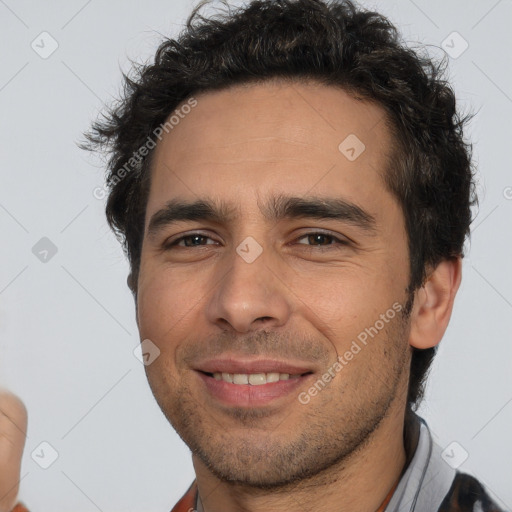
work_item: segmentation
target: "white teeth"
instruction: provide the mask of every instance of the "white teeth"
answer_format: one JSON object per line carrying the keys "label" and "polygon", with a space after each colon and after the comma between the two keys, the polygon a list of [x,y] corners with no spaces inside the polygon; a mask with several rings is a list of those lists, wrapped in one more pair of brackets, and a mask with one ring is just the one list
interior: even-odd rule
{"label": "white teeth", "polygon": [[252,385],[258,385],[265,384],[267,381],[266,376],[263,372],[262,374],[250,374],[248,378],[248,382]]}
{"label": "white teeth", "polygon": [[249,382],[249,376],[246,374],[234,374],[233,379],[233,383],[236,384],[248,384]]}
{"label": "white teeth", "polygon": [[222,380],[232,383],[233,381],[233,374],[226,373],[222,373]]}
{"label": "white teeth", "polygon": [[269,373],[247,374],[236,374],[215,372],[213,375],[214,379],[219,381],[222,380],[229,383],[240,385],[249,384],[253,386],[276,382],[280,380],[287,380],[300,377],[300,375],[292,375],[285,373],[279,373],[273,372]]}

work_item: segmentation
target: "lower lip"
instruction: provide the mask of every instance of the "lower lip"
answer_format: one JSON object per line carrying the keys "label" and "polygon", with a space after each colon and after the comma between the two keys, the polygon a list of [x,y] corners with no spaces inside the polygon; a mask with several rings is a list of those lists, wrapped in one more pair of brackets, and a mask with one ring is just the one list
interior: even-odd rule
{"label": "lower lip", "polygon": [[241,384],[234,384],[213,378],[201,372],[196,372],[204,383],[209,393],[215,398],[224,404],[234,406],[252,408],[266,405],[275,400],[284,397],[293,393],[298,394],[297,390],[305,385],[305,380],[313,376],[309,374],[295,378],[259,385]]}

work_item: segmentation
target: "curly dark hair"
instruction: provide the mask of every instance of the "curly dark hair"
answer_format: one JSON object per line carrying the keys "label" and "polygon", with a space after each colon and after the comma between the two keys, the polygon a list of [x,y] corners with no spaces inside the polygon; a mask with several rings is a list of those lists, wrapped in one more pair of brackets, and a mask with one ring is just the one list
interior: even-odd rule
{"label": "curly dark hair", "polygon": [[[109,155],[106,180],[109,193],[106,208],[107,221],[122,244],[130,263],[129,285],[137,300],[137,283],[150,179],[151,150],[141,159],[140,151],[154,136],[178,106],[200,92],[218,90],[238,84],[278,79],[310,81],[341,88],[357,99],[376,103],[386,110],[386,123],[396,144],[382,174],[385,184],[402,206],[407,231],[410,265],[409,299],[414,291],[423,285],[430,269],[443,260],[462,257],[472,218],[471,207],[477,202],[471,158],[472,145],[464,141],[463,128],[473,114],[461,116],[457,110],[454,92],[445,79],[446,57],[437,63],[425,52],[407,47],[390,21],[378,13],[365,10],[347,0],[254,0],[246,6],[205,17],[198,12],[207,2],[202,2],[192,11],[183,30],[176,39],[166,39],[157,50],[154,63],[134,66],[132,77],[125,73],[123,95],[91,128],[83,145],[86,149],[104,151]],[[408,395],[409,410],[416,409],[423,397],[426,377],[436,351],[436,347],[424,350],[413,348]],[[407,310],[413,306],[410,299]]]}

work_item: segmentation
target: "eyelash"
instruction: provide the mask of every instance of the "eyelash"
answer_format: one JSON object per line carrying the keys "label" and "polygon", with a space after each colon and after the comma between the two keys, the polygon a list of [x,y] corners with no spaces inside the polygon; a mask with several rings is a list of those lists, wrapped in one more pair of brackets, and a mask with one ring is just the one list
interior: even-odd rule
{"label": "eyelash", "polygon": [[[326,237],[334,241],[338,242],[337,246],[345,246],[350,245],[348,241],[341,239],[330,234],[319,231],[315,231],[302,234],[301,236],[295,239],[295,241],[300,240],[304,238],[312,236],[319,235]],[[177,244],[186,239],[196,237],[206,238],[213,240],[209,237],[201,233],[190,233],[174,240],[171,242],[164,245],[164,249],[170,250],[179,245]],[[309,249],[318,248],[321,250],[330,250],[331,245],[337,249],[341,248],[336,246],[336,244],[319,245],[311,244],[298,244],[301,245],[311,248]],[[186,247],[188,246],[179,246],[186,249],[191,249],[195,247],[202,247],[208,245],[214,245],[212,244],[199,244],[201,245]]]}

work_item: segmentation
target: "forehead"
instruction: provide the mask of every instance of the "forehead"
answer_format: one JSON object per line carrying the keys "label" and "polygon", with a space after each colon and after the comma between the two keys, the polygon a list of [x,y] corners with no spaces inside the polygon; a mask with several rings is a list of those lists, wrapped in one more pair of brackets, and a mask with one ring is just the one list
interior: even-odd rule
{"label": "forehead", "polygon": [[358,100],[340,88],[311,82],[291,82],[274,80],[269,82],[237,85],[226,89],[206,92],[196,95],[197,105],[187,114],[158,142],[153,160],[151,186],[148,210],[156,208],[172,197],[219,196],[234,203],[249,191],[254,191],[254,197],[268,197],[270,191],[278,192],[282,191],[299,196],[313,192],[318,195],[338,193],[356,201],[377,201],[376,194],[386,194],[381,176],[388,166],[388,157],[393,147],[393,141],[386,124],[386,115],[383,108],[372,102]]}

